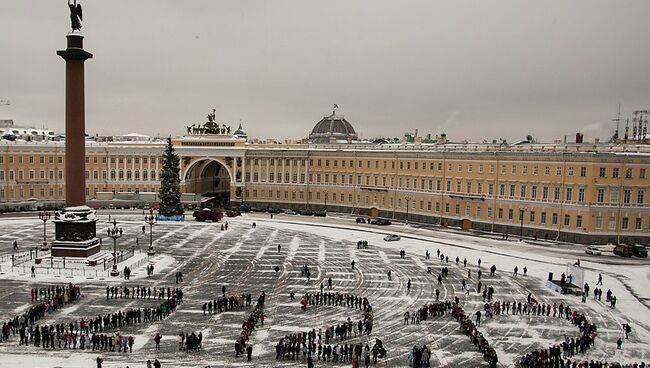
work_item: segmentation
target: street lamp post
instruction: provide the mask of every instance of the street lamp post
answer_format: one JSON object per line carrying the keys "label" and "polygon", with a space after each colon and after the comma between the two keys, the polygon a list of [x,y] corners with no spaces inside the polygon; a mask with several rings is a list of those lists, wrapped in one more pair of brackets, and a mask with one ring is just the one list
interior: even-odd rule
{"label": "street lamp post", "polygon": [[42,211],[40,212],[39,213],[39,219],[44,222],[43,223],[43,244],[41,248],[43,250],[48,250],[48,247],[46,237],[46,223],[51,217],[51,213],[46,211]]}
{"label": "street lamp post", "polygon": [[520,241],[523,241],[523,232],[524,218],[524,214],[526,210],[526,208],[525,207],[521,207],[519,208],[520,216]]}
{"label": "street lamp post", "polygon": [[324,194],[325,202],[324,200],[325,209],[325,213],[327,213],[327,204],[328,194],[328,190],[326,190],[325,189]]}
{"label": "street lamp post", "polygon": [[117,240],[121,237],[123,233],[122,229],[117,227],[115,218],[113,221],[113,227],[108,227],[107,232],[108,236],[113,239],[114,244],[113,259],[113,266],[111,272],[110,271],[111,276],[119,276],[119,272],[117,268],[117,257],[116,246]]}
{"label": "street lamp post", "polygon": [[155,254],[155,251],[153,247],[153,241],[152,234],[153,224],[157,222],[157,218],[153,215],[153,209],[150,209],[150,213],[149,215],[145,215],[144,219],[147,224],[149,224],[150,228],[150,244],[147,253],[150,256]]}

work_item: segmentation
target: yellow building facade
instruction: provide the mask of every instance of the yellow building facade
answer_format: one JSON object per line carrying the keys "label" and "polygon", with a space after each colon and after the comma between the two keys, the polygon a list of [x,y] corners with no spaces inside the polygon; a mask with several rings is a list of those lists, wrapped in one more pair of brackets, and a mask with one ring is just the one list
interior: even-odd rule
{"label": "yellow building facade", "polygon": [[[231,136],[218,135],[188,136],[173,139],[181,161],[182,191],[199,194],[227,192],[233,204],[245,202],[259,208],[306,209],[368,215],[508,234],[585,243],[623,242],[648,244],[650,217],[649,185],[650,149],[647,145],[573,144],[532,144],[510,145],[486,144],[251,144]],[[159,187],[159,175],[164,142],[132,142],[88,143],[86,150],[86,196],[90,200],[105,192],[121,193],[156,192]],[[7,202],[35,199],[58,204],[63,203],[64,183],[64,145],[58,142],[2,142],[0,146],[0,201]]]}

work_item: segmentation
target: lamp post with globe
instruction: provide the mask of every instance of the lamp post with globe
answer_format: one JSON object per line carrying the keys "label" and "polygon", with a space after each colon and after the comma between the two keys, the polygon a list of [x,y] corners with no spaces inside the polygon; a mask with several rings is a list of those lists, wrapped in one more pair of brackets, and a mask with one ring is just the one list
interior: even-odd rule
{"label": "lamp post with globe", "polygon": [[153,213],[153,209],[150,209],[149,214],[150,215],[145,215],[144,219],[147,224],[149,224],[150,228],[150,244],[147,253],[150,256],[155,254],[156,253],[153,247],[152,229],[154,224],[157,223],[157,218]]}
{"label": "lamp post with globe", "polygon": [[119,276],[119,272],[117,266],[117,256],[116,247],[117,239],[122,238],[123,230],[117,227],[115,218],[113,221],[113,227],[108,227],[107,232],[108,236],[113,239],[114,244],[113,257],[113,264],[112,269],[110,272],[111,276]]}
{"label": "lamp post with globe", "polygon": [[46,238],[46,223],[51,217],[51,213],[47,211],[41,211],[38,216],[41,221],[43,221],[43,243],[41,249],[42,250],[48,250],[48,246]]}

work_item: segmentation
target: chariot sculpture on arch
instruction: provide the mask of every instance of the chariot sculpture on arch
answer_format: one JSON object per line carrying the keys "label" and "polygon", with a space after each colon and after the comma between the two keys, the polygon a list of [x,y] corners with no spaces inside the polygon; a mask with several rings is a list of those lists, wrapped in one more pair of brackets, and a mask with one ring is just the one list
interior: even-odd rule
{"label": "chariot sculpture on arch", "polygon": [[77,0],[68,0],[68,6],[70,10],[70,15],[72,32],[76,31],[80,31],[82,27],[81,22],[83,20],[82,13],[82,9],[81,4],[77,4]]}

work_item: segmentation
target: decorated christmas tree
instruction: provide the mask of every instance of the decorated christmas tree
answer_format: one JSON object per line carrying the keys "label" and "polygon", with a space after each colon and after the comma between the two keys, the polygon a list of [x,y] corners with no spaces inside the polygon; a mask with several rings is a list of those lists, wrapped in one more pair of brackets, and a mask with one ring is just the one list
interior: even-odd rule
{"label": "decorated christmas tree", "polygon": [[167,145],[162,160],[162,171],[160,175],[161,184],[160,189],[160,207],[159,214],[165,216],[175,216],[184,214],[181,202],[179,167],[180,160],[173,147],[170,136],[167,140]]}

